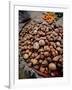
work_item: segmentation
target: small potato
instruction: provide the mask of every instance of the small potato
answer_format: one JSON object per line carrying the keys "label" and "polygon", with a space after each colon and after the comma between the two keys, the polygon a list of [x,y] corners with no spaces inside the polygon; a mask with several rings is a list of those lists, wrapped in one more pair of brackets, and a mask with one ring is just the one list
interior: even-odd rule
{"label": "small potato", "polygon": [[37,51],[39,52],[43,52],[44,50],[45,49],[41,48]]}
{"label": "small potato", "polygon": [[27,44],[31,44],[30,40],[29,42],[28,40]]}
{"label": "small potato", "polygon": [[44,56],[47,57],[49,56],[49,53],[48,52],[44,52]]}
{"label": "small potato", "polygon": [[56,39],[59,41],[61,41],[61,37],[60,36]]}
{"label": "small potato", "polygon": [[40,65],[41,64],[43,60],[39,60]]}
{"label": "small potato", "polygon": [[34,40],[38,41],[41,39],[37,38]]}
{"label": "small potato", "polygon": [[50,49],[53,49],[53,47],[54,46],[50,45]]}
{"label": "small potato", "polygon": [[24,49],[27,49],[29,47],[25,46],[24,45]]}
{"label": "small potato", "polygon": [[24,56],[24,59],[28,59],[29,55],[28,54],[24,54],[23,58]]}
{"label": "small potato", "polygon": [[48,66],[50,70],[56,70],[56,65],[54,63],[50,63]]}
{"label": "small potato", "polygon": [[44,48],[45,51],[48,51],[46,50],[50,51],[50,50],[49,46],[45,45]]}
{"label": "small potato", "polygon": [[61,58],[60,57],[59,62],[63,63],[63,58]]}
{"label": "small potato", "polygon": [[29,54],[30,57],[32,53],[32,52],[29,51],[28,55]]}
{"label": "small potato", "polygon": [[33,46],[33,48],[38,50],[39,48],[39,43],[37,42],[35,42]]}
{"label": "small potato", "polygon": [[46,65],[44,66],[48,65],[47,59],[46,61],[45,59],[42,63],[42,65]]}
{"label": "small potato", "polygon": [[31,56],[33,59],[35,56],[35,54],[33,52]]}
{"label": "small potato", "polygon": [[34,30],[33,34],[37,34],[37,30]]}
{"label": "small potato", "polygon": [[52,56],[54,56],[55,58],[56,54],[55,51],[52,51]]}
{"label": "small potato", "polygon": [[51,52],[55,52],[55,49],[53,48],[52,47]]}
{"label": "small potato", "polygon": [[57,28],[53,30],[55,30],[55,32],[59,33],[59,29]]}
{"label": "small potato", "polygon": [[37,36],[36,34],[37,38],[41,37],[37,34]]}
{"label": "small potato", "polygon": [[27,48],[26,53],[29,53],[29,50]]}
{"label": "small potato", "polygon": [[40,55],[39,55],[35,58],[38,59],[40,58]]}
{"label": "small potato", "polygon": [[33,47],[30,45],[28,45],[28,49],[31,50]]}
{"label": "small potato", "polygon": [[47,39],[46,38],[45,42],[47,45],[49,43]]}
{"label": "small potato", "polygon": [[55,57],[54,56],[53,61],[58,61],[61,56],[60,55]]}
{"label": "small potato", "polygon": [[51,57],[48,57],[47,60],[49,62],[53,61],[52,60]]}
{"label": "small potato", "polygon": [[41,40],[46,40],[46,37],[40,37]]}
{"label": "small potato", "polygon": [[30,35],[29,35],[30,39],[34,36]]}
{"label": "small potato", "polygon": [[37,57],[39,55],[36,53],[34,53],[34,56]]}
{"label": "small potato", "polygon": [[56,45],[59,46],[60,46],[60,42],[56,42]]}
{"label": "small potato", "polygon": [[45,36],[45,33],[41,31],[37,33],[41,36]]}
{"label": "small potato", "polygon": [[59,47],[56,48],[57,51],[61,51],[62,49]]}
{"label": "small potato", "polygon": [[55,49],[56,57],[58,55],[58,51],[56,50]]}
{"label": "small potato", "polygon": [[57,33],[54,31],[51,33],[55,36],[57,36]]}
{"label": "small potato", "polygon": [[41,52],[39,53],[42,55],[45,53]]}
{"label": "small potato", "polygon": [[37,64],[38,61],[35,59],[31,59],[31,62],[34,64],[32,65]]}
{"label": "small potato", "polygon": [[40,40],[39,43],[40,46],[44,46],[45,45],[45,41],[44,40]]}

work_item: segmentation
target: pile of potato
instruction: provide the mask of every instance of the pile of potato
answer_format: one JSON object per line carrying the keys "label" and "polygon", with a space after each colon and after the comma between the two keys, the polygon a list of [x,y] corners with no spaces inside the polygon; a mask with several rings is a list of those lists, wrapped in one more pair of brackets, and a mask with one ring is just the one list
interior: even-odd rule
{"label": "pile of potato", "polygon": [[63,76],[63,27],[61,26],[56,26],[56,24],[54,23],[50,25],[46,22],[39,23],[35,22],[32,21],[32,22],[24,27],[22,31],[20,31],[19,36],[19,51],[21,55],[24,59],[28,66],[36,71],[37,71],[37,73],[43,76],[50,77],[59,77]]}

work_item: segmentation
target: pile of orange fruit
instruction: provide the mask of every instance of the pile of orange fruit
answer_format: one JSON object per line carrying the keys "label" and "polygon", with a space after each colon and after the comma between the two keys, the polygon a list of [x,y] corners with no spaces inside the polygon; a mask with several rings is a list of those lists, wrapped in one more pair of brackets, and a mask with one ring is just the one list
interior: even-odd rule
{"label": "pile of orange fruit", "polygon": [[46,20],[49,24],[53,23],[57,18],[57,15],[55,13],[51,12],[47,12],[43,14],[42,19]]}

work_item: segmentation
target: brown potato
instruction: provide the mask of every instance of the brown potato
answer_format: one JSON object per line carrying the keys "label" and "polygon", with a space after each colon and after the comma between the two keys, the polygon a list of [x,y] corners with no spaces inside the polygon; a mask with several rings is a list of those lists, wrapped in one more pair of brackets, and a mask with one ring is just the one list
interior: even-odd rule
{"label": "brown potato", "polygon": [[40,40],[39,43],[40,46],[44,46],[45,45],[45,41],[44,40]]}
{"label": "brown potato", "polygon": [[31,61],[33,65],[37,64],[38,61],[35,59],[31,59]]}
{"label": "brown potato", "polygon": [[56,42],[56,45],[59,46],[60,46],[60,42]]}
{"label": "brown potato", "polygon": [[53,61],[56,61],[57,62],[61,56],[60,55],[55,57],[54,56]]}
{"label": "brown potato", "polygon": [[49,46],[45,45],[44,48],[45,51],[48,51],[46,50],[50,51],[50,50]]}
{"label": "brown potato", "polygon": [[44,56],[47,57],[49,56],[49,52],[44,52]]}
{"label": "brown potato", "polygon": [[29,55],[27,54],[25,54],[23,55],[24,59],[28,59]]}
{"label": "brown potato", "polygon": [[45,59],[42,63],[42,65],[46,66],[47,65],[48,65],[47,59],[46,61]]}
{"label": "brown potato", "polygon": [[48,66],[50,70],[56,70],[56,65],[54,63],[50,63]]}
{"label": "brown potato", "polygon": [[39,43],[37,42],[35,42],[33,46],[34,49],[39,49]]}

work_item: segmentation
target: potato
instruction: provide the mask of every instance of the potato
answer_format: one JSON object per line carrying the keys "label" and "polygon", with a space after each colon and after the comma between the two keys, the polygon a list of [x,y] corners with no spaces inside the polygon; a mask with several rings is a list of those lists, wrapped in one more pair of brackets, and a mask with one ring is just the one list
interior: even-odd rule
{"label": "potato", "polygon": [[61,51],[62,49],[59,47],[56,48],[57,51]]}
{"label": "potato", "polygon": [[57,62],[61,56],[60,55],[55,57],[54,56],[53,61],[56,61]]}
{"label": "potato", "polygon": [[24,59],[28,59],[29,55],[27,54],[25,54],[23,55]]}
{"label": "potato", "polygon": [[44,48],[45,51],[48,51],[46,50],[50,51],[50,50],[49,46],[45,45]]}
{"label": "potato", "polygon": [[47,57],[49,56],[49,53],[48,52],[44,52],[44,56]]}
{"label": "potato", "polygon": [[41,64],[43,60],[39,60],[40,65]]}
{"label": "potato", "polygon": [[60,42],[56,42],[56,45],[59,46],[60,46]]}
{"label": "potato", "polygon": [[55,63],[50,63],[48,66],[50,70],[56,70],[56,67]]}
{"label": "potato", "polygon": [[33,46],[33,48],[38,50],[39,48],[39,43],[37,42],[35,42]]}
{"label": "potato", "polygon": [[38,61],[35,59],[31,59],[31,61],[33,65],[37,64]]}
{"label": "potato", "polygon": [[48,65],[47,59],[46,61],[45,59],[42,63],[42,65],[46,65],[44,66]]}
{"label": "potato", "polygon": [[39,43],[40,46],[44,46],[45,45],[45,41],[44,40],[40,40]]}

